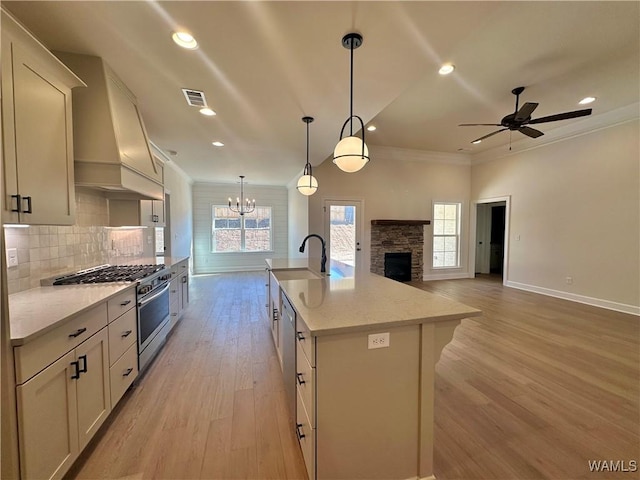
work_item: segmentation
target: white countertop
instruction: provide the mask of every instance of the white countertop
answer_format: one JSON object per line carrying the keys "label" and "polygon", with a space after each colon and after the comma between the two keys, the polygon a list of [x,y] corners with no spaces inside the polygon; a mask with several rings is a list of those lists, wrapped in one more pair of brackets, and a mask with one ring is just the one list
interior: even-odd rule
{"label": "white countertop", "polygon": [[[309,269],[310,260],[307,258],[275,258],[273,259],[265,259],[266,263],[269,270],[281,270],[304,269]],[[318,268],[319,270],[320,260],[318,260]]]}
{"label": "white countertop", "polygon": [[9,310],[11,342],[14,346],[21,345],[55,328],[62,323],[129,288],[135,288],[136,283],[126,282],[114,283],[40,287],[9,295]]}
{"label": "white countertop", "polygon": [[314,336],[365,330],[377,330],[404,325],[441,321],[454,320],[481,315],[481,311],[463,304],[369,272],[355,274],[354,278],[332,278],[283,280],[280,285],[298,313]]}

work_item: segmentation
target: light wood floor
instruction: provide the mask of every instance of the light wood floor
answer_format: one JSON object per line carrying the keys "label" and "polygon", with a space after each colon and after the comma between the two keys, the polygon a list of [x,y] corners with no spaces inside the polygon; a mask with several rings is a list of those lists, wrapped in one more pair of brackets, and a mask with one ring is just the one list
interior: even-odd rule
{"label": "light wood floor", "polygon": [[[450,297],[483,310],[484,316],[463,320],[437,366],[436,389],[435,474],[440,479],[637,479],[639,472],[590,474],[587,460],[640,460],[640,322],[639,318],[503,287],[494,278],[415,283],[417,287]],[[163,350],[136,387],[128,392],[68,477],[82,479],[188,479],[306,479],[302,457],[288,422],[282,380],[266,320],[264,272],[192,277],[190,306]]]}

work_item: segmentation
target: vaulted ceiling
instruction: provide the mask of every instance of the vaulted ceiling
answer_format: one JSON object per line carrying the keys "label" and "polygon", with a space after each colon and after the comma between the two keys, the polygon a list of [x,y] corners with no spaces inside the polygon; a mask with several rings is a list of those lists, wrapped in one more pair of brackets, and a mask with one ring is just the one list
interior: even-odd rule
{"label": "vaulted ceiling", "polygon": [[[317,165],[331,155],[349,111],[349,52],[341,44],[341,37],[352,30],[363,34],[364,44],[354,52],[354,112],[378,130],[367,134],[367,144],[449,153],[479,154],[523,137],[519,132],[502,132],[474,146],[469,142],[496,129],[492,127],[458,127],[458,123],[495,123],[514,110],[513,87],[526,86],[520,102],[539,102],[534,118],[583,108],[576,103],[585,96],[597,96],[592,117],[605,115],[640,102],[640,2],[481,2],[461,2],[203,1],[72,1],[2,1],[5,6],[50,49],[102,56],[137,96],[151,140],[165,152],[178,152],[170,158],[195,180],[220,183],[235,182],[241,173],[252,184],[285,185],[297,176],[305,163],[306,127],[300,118],[308,114],[316,119],[311,125],[311,163]],[[205,117],[186,103],[181,88],[202,90],[217,116]],[[200,43],[197,51],[180,49],[170,40],[173,30],[188,29]],[[585,122],[583,118],[535,126],[547,134],[566,123]],[[438,67],[448,61],[457,67],[450,76],[438,75]],[[225,147],[213,147],[215,140],[222,141]]]}

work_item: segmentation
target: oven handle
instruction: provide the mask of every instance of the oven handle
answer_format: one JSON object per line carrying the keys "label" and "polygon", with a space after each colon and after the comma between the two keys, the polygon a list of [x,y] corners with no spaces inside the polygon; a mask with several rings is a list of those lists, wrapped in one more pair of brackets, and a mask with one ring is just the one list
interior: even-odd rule
{"label": "oven handle", "polygon": [[138,306],[141,307],[152,301],[164,293],[169,289],[170,285],[168,282],[165,287],[160,291],[152,296],[148,298],[145,297],[144,300],[138,303]]}

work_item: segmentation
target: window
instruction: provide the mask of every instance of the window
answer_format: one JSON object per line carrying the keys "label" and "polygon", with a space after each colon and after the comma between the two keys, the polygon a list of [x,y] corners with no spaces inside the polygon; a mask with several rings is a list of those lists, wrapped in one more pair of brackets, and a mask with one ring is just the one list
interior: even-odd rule
{"label": "window", "polygon": [[237,213],[233,212],[226,206],[213,206],[212,207],[212,252],[243,252],[272,251],[271,238],[271,219],[272,211],[271,207],[257,206],[254,211],[241,216]]}
{"label": "window", "polygon": [[460,219],[461,203],[434,203],[433,224],[433,262],[432,264],[434,268],[448,268],[460,266],[459,254],[460,240]]}

